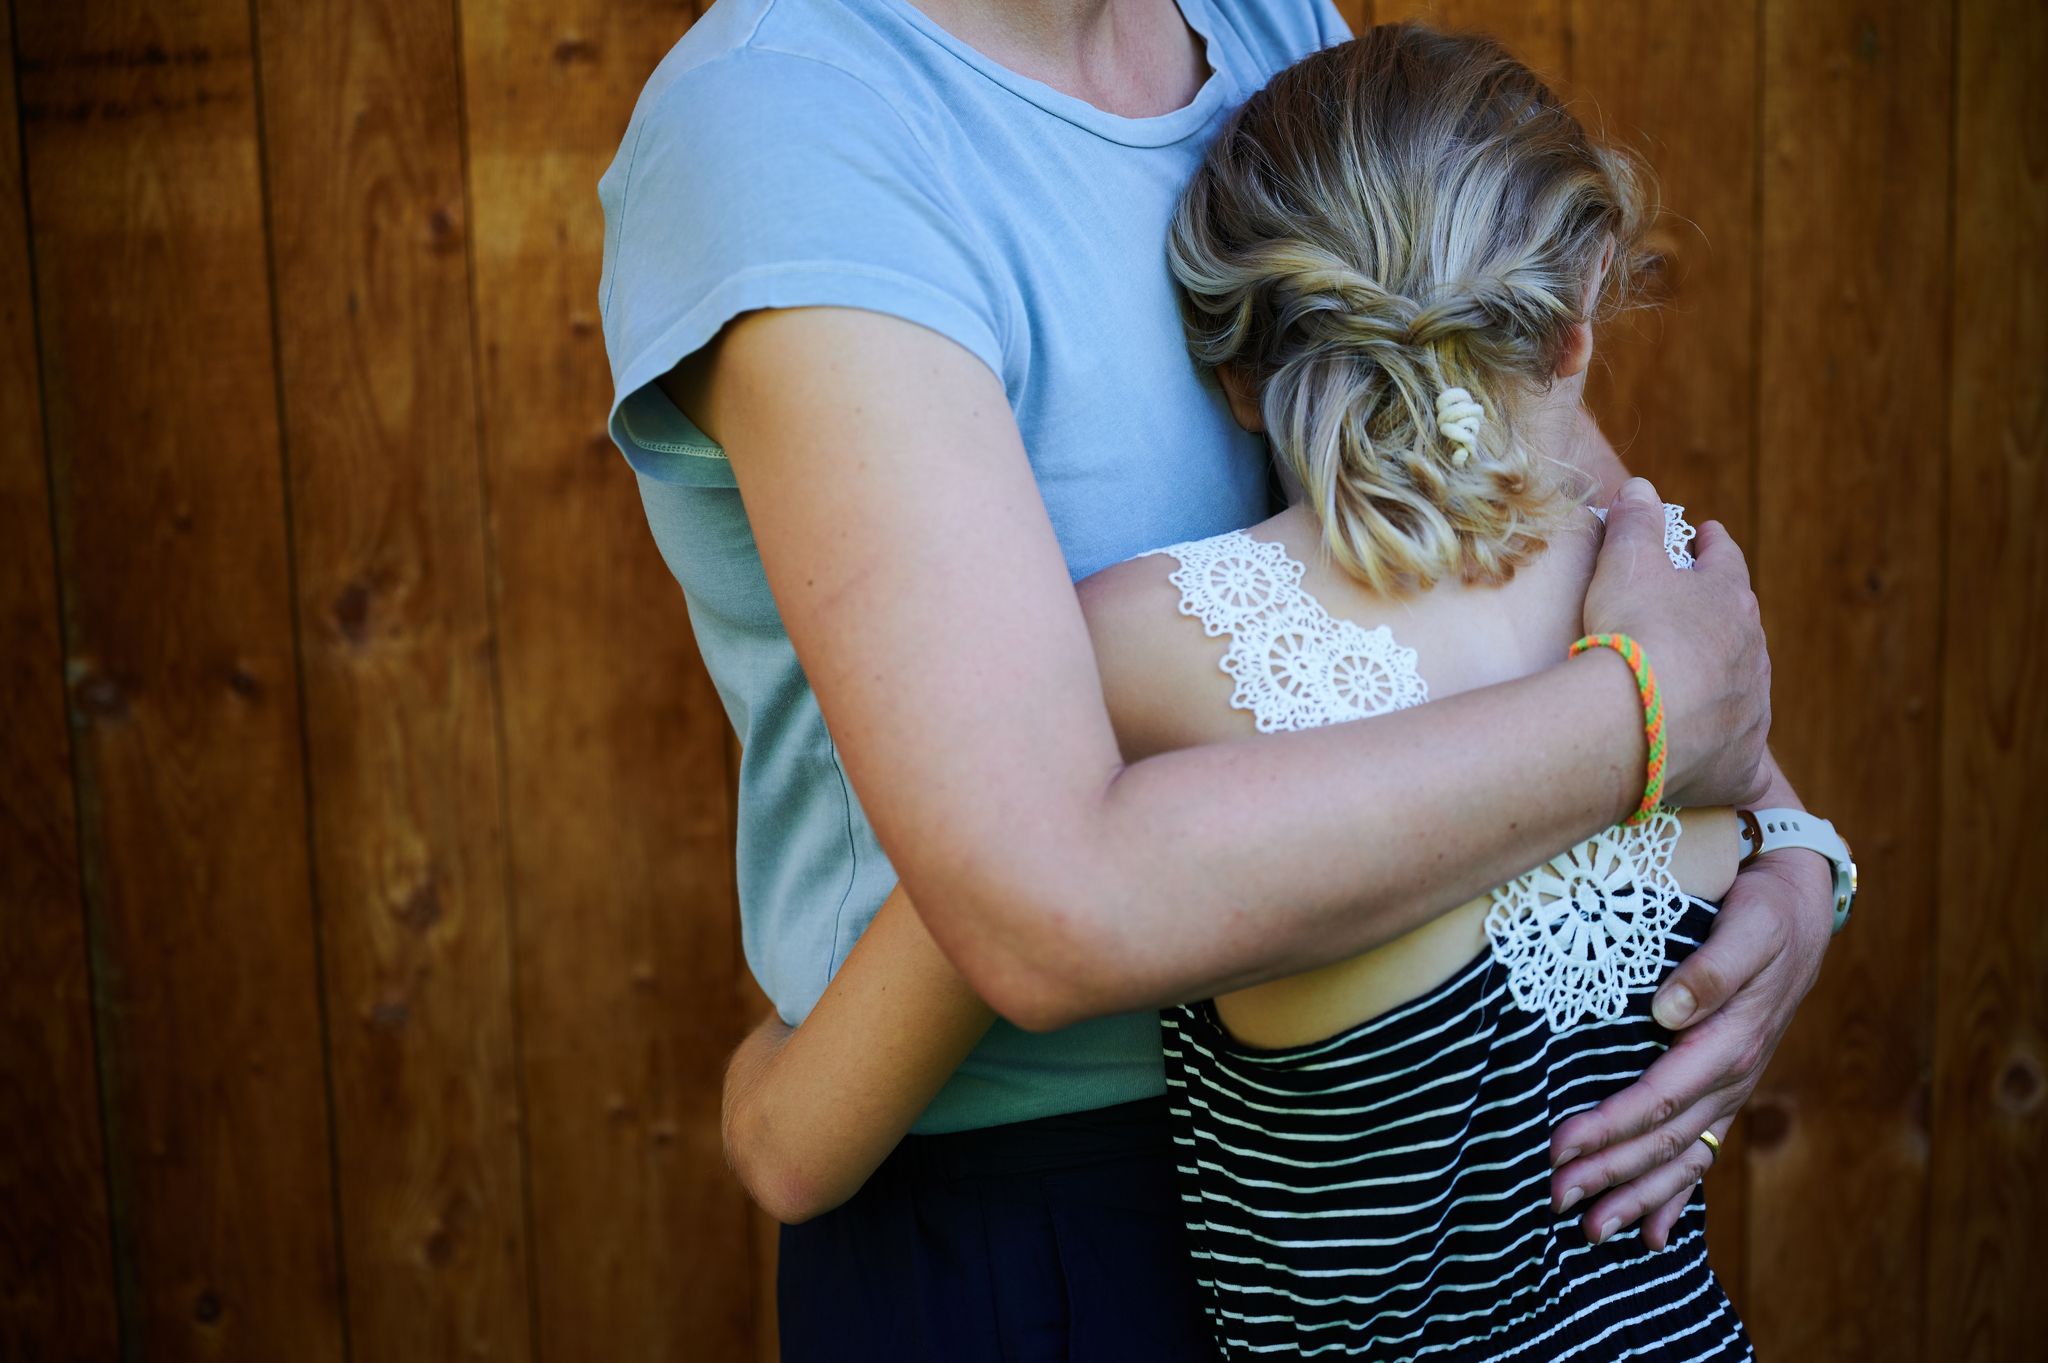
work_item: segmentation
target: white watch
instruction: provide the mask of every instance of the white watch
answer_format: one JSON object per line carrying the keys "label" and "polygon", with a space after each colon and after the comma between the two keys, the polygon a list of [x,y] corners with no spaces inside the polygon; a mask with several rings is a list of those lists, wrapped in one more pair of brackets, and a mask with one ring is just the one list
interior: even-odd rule
{"label": "white watch", "polygon": [[1802,848],[1819,853],[1831,863],[1834,880],[1834,933],[1839,933],[1847,922],[1857,890],[1857,870],[1848,845],[1829,821],[1795,808],[1768,808],[1755,810],[1736,810],[1745,849],[1742,859],[1744,864],[1763,854],[1783,848]]}

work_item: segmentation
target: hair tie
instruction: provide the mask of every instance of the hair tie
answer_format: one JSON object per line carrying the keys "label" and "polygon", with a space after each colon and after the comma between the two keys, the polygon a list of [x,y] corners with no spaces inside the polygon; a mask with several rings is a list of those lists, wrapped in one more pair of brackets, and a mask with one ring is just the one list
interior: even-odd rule
{"label": "hair tie", "polygon": [[1457,448],[1451,459],[1454,467],[1464,465],[1475,447],[1484,417],[1484,407],[1463,387],[1452,387],[1441,392],[1436,401],[1439,431]]}

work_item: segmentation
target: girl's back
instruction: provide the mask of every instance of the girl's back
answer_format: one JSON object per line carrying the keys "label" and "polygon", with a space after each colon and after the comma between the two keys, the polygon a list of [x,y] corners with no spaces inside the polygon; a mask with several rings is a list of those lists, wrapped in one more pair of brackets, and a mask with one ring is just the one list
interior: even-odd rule
{"label": "girl's back", "polygon": [[[1380,595],[1328,561],[1315,520],[1298,504],[1260,525],[1203,543],[1232,560],[1245,558],[1238,534],[1270,547],[1263,555],[1300,565],[1299,591],[1377,663],[1412,673],[1420,688],[1362,707],[1370,710],[1442,698],[1532,674],[1552,664],[1577,637],[1601,527],[1591,512],[1573,511],[1556,525],[1547,548],[1504,584],[1440,582],[1427,591],[1395,599]],[[1313,692],[1316,679],[1286,678],[1293,642],[1211,635],[1173,578],[1184,571],[1183,558],[1162,551],[1131,560],[1089,578],[1080,589],[1113,720],[1129,761],[1172,749],[1229,741],[1258,731],[1257,692],[1225,668],[1233,657],[1269,673],[1277,687]],[[1466,964],[1483,948],[1489,897],[1480,897],[1371,952],[1321,969],[1220,997],[1215,1006],[1234,1034],[1249,1044],[1272,1047],[1315,1041],[1418,996]],[[1731,810],[1683,810],[1672,870],[1683,891],[1716,901],[1733,881],[1741,849]]]}
{"label": "girl's back", "polygon": [[[1540,81],[1493,43],[1389,25],[1302,61],[1252,97],[1218,139],[1178,208],[1169,245],[1193,354],[1216,372],[1242,424],[1264,432],[1295,505],[1271,521],[1120,564],[1082,586],[1110,710],[1129,757],[1366,717],[1527,675],[1559,660],[1579,634],[1599,524],[1574,493],[1599,479],[1576,458],[1593,313],[1619,290],[1642,238],[1643,198],[1629,162],[1595,143]],[[1348,961],[1162,1013],[1170,1124],[1191,1249],[1215,1336],[1227,1356],[1744,1358],[1749,1343],[1706,1263],[1700,1199],[1688,1202],[1662,1255],[1614,1224],[1586,1230],[1550,1197],[1550,1132],[1633,1081],[1670,1041],[1648,1014],[1655,982],[1699,942],[1737,868],[1733,815],[1658,808],[1654,782],[1637,816],[1418,929]],[[1457,841],[1434,809],[1413,836]],[[1666,541],[1675,568],[1689,563],[1678,521]]]}
{"label": "girl's back", "polygon": [[[1648,992],[1617,990],[1584,1012],[1598,991],[1568,990],[1565,999],[1520,997],[1517,959],[1489,941],[1489,923],[1542,895],[1616,928],[1590,954],[1634,957],[1635,981],[1659,978],[1699,942],[1737,866],[1737,832],[1728,810],[1659,814],[1668,862],[1654,876],[1623,829],[1599,836],[1519,881],[1352,960],[1161,1014],[1170,1121],[1190,1249],[1216,1340],[1227,1358],[1265,1354],[1514,1359],[1623,1356],[1712,1360],[1750,1357],[1748,1338],[1707,1264],[1701,1200],[1688,1203],[1663,1254],[1648,1250],[1635,1227],[1590,1241],[1566,1206],[1549,1202],[1549,1131],[1632,1081],[1670,1039],[1648,1016]],[[1302,729],[1505,681],[1542,667],[1576,636],[1599,522],[1582,511],[1552,530],[1549,546],[1504,585],[1441,584],[1409,598],[1380,596],[1326,562],[1315,523],[1298,506],[1259,526],[1130,560],[1081,584],[1110,710],[1131,757],[1276,728]]]}

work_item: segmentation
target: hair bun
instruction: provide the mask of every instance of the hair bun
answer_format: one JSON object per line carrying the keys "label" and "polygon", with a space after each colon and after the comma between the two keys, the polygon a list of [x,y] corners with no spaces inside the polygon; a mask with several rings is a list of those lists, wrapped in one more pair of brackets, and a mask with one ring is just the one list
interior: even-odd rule
{"label": "hair bun", "polygon": [[1302,59],[1248,99],[1214,142],[1176,210],[1168,247],[1191,351],[1200,364],[1234,366],[1257,391],[1274,457],[1302,488],[1335,563],[1376,590],[1395,592],[1450,576],[1499,582],[1536,551],[1563,503],[1554,473],[1515,437],[1523,404],[1552,381],[1590,310],[1588,293],[1610,239],[1618,250],[1605,290],[1624,288],[1641,241],[1644,186],[1625,156],[1597,145],[1536,75],[1491,40],[1396,23]]}

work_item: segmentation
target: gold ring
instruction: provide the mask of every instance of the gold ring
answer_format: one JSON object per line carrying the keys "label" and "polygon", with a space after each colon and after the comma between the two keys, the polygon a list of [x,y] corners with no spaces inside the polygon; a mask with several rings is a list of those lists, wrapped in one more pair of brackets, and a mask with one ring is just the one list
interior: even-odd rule
{"label": "gold ring", "polygon": [[1710,1162],[1716,1162],[1723,1146],[1720,1140],[1710,1130],[1701,1133],[1698,1139],[1708,1147],[1711,1157]]}

